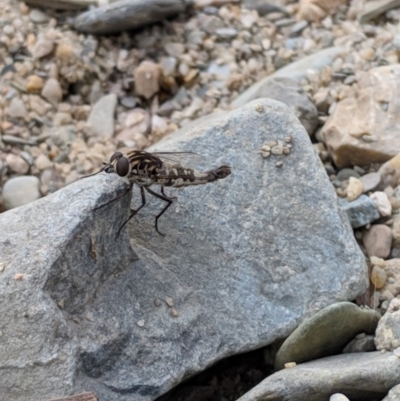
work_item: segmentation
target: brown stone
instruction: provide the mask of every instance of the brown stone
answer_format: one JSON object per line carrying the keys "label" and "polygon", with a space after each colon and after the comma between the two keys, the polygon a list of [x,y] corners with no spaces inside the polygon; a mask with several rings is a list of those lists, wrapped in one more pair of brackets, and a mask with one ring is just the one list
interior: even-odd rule
{"label": "brown stone", "polygon": [[343,4],[347,4],[347,0],[300,0],[299,11],[297,15],[297,19],[304,20],[312,22],[316,22],[321,20],[329,14],[333,13],[339,6]]}
{"label": "brown stone", "polygon": [[161,71],[159,65],[148,61],[144,61],[138,66],[134,72],[135,86],[135,91],[137,95],[145,97],[146,99],[150,99],[153,95],[159,91],[160,87],[160,81]]}
{"label": "brown stone", "polygon": [[42,89],[44,84],[43,79],[40,77],[36,75],[32,75],[28,77],[27,82],[27,90],[30,92],[36,92]]}
{"label": "brown stone", "polygon": [[387,274],[385,270],[378,266],[374,266],[371,273],[370,279],[374,286],[378,289],[380,289],[386,284]]}
{"label": "brown stone", "polygon": [[391,65],[372,69],[368,72],[360,72],[358,78],[358,89],[355,93],[355,97],[347,98],[337,103],[335,110],[325,124],[321,132],[327,145],[328,150],[337,166],[342,167],[354,165],[364,165],[372,163],[383,163],[400,153],[400,131],[396,128],[400,123],[400,98],[396,95],[400,89],[400,65]]}
{"label": "brown stone", "polygon": [[372,225],[370,229],[364,231],[362,239],[368,256],[374,256],[385,259],[389,256],[391,248],[392,240],[392,231],[388,226],[380,224],[375,224],[377,225]]}

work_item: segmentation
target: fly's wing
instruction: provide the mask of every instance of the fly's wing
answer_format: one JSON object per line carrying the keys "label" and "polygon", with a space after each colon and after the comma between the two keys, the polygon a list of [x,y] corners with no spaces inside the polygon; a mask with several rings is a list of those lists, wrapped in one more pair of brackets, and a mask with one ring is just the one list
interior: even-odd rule
{"label": "fly's wing", "polygon": [[197,153],[191,152],[152,152],[152,154],[160,159],[164,163],[166,168],[170,168],[174,166],[178,165],[185,168],[195,168],[203,161],[203,157]]}

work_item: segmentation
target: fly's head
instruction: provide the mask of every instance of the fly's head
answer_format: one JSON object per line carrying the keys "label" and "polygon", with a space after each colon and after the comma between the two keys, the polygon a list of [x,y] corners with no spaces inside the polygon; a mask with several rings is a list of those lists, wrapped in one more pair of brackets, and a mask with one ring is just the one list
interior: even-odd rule
{"label": "fly's head", "polygon": [[115,152],[111,157],[109,163],[105,166],[104,171],[107,173],[115,173],[119,175],[119,176],[123,178],[127,178],[131,170],[129,159],[126,157],[120,152]]}

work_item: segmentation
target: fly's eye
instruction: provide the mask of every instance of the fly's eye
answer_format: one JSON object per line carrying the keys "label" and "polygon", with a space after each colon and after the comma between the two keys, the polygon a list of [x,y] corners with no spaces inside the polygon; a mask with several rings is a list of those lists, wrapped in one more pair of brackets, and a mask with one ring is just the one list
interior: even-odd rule
{"label": "fly's eye", "polygon": [[129,171],[129,162],[128,158],[124,157],[120,157],[116,164],[116,171],[119,176],[124,177],[128,175]]}
{"label": "fly's eye", "polygon": [[111,156],[110,161],[111,164],[114,160],[119,159],[124,155],[120,152],[116,152]]}

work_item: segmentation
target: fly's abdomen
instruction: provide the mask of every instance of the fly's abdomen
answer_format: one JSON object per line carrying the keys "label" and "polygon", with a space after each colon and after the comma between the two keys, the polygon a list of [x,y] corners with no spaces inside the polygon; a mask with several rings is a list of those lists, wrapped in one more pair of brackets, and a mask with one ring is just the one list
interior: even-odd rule
{"label": "fly's abdomen", "polygon": [[230,166],[222,166],[214,170],[206,172],[201,172],[196,170],[190,169],[186,169],[178,166],[168,169],[168,172],[163,173],[159,174],[156,179],[156,183],[162,186],[178,188],[195,185],[201,185],[221,179],[227,177],[231,172]]}

